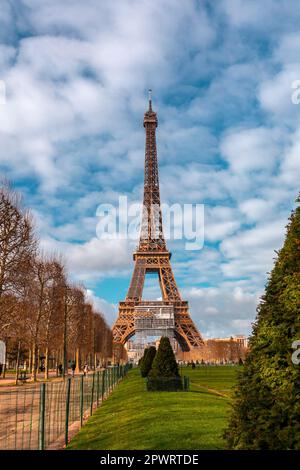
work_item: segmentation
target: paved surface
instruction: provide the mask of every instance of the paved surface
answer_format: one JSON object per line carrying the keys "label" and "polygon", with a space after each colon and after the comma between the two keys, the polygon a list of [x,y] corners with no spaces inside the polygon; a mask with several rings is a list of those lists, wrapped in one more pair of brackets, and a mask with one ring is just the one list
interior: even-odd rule
{"label": "paved surface", "polygon": [[[6,373],[5,377],[4,379],[1,375],[0,380],[0,391],[1,391],[7,388],[11,389],[11,387],[15,387],[15,374],[13,373]],[[61,381],[63,377],[57,375],[56,371],[50,371],[48,380],[51,381]],[[38,373],[37,376],[37,383],[41,382],[45,382],[46,380],[44,376],[44,373]],[[34,384],[34,382],[30,379],[29,379],[24,383],[23,384],[20,380],[18,386],[23,386],[27,384]],[[72,374],[70,370],[67,376],[72,377]],[[75,374],[75,376],[80,376],[84,373],[80,372],[79,374]],[[93,371],[89,371],[89,375],[93,373]],[[102,369],[97,369],[97,371],[104,370]],[[29,376],[30,378],[30,374],[26,374]]]}
{"label": "paved surface", "polygon": [[[38,382],[28,381],[26,384],[14,385],[15,376],[8,373],[5,379],[1,378],[0,397],[0,449],[38,449],[38,436],[40,409],[40,391],[41,383],[45,382],[43,373],[38,374]],[[63,442],[63,434],[65,418],[65,407],[66,381],[61,377],[56,377],[56,372],[51,372],[49,376],[48,384],[51,386],[46,388],[46,420],[48,424],[45,430],[47,436],[47,440],[54,443],[55,449],[55,441],[61,433]],[[70,417],[71,421],[77,421],[76,417],[72,415],[72,411],[78,413],[79,407],[78,399],[73,397],[74,405],[70,409]],[[79,423],[78,422],[70,429],[71,435],[78,429]],[[60,441],[58,448],[63,447]],[[86,409],[89,413],[89,403]],[[78,388],[80,383],[76,381]],[[94,373],[90,370],[89,375]],[[77,375],[81,377],[82,373]],[[73,376],[69,373],[69,377]],[[91,383],[91,379],[87,382]]]}

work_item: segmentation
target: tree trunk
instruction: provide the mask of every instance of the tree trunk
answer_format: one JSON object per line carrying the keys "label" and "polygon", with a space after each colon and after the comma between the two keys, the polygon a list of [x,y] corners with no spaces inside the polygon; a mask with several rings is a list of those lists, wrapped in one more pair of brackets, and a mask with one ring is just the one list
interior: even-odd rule
{"label": "tree trunk", "polygon": [[75,360],[76,366],[75,373],[78,374],[80,373],[80,357],[79,348],[76,348],[75,355]]}
{"label": "tree trunk", "polygon": [[39,369],[40,363],[39,364],[40,352],[40,348],[37,348],[37,355],[36,360],[37,358],[36,365],[36,371],[37,375],[39,373]]}
{"label": "tree trunk", "polygon": [[58,377],[58,372],[59,356],[59,350],[56,350],[55,355],[55,363],[56,373],[56,377]]}
{"label": "tree trunk", "polygon": [[45,369],[44,376],[45,380],[48,380],[49,376],[49,349],[47,345],[45,352]]}
{"label": "tree trunk", "polygon": [[37,357],[37,349],[35,341],[33,344],[32,351],[32,377],[34,382],[36,381],[37,377],[37,368],[36,364],[37,360],[36,355]]}
{"label": "tree trunk", "polygon": [[28,355],[28,367],[29,373],[31,372],[32,368],[32,353],[31,348],[29,348]]}
{"label": "tree trunk", "polygon": [[32,375],[33,378],[34,370],[34,363],[35,355],[34,351],[35,347],[33,342],[31,349],[32,350],[31,357],[31,366],[30,371]]}
{"label": "tree trunk", "polygon": [[19,340],[18,345],[17,359],[16,364],[16,374],[15,385],[18,385],[19,368],[20,356],[20,342]]}

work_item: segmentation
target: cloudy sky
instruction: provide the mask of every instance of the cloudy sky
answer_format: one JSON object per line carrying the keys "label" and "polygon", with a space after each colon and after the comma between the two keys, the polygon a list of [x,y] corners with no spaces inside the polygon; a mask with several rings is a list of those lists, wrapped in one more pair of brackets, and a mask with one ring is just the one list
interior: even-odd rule
{"label": "cloudy sky", "polygon": [[[102,203],[116,204],[120,193],[136,203],[142,196],[144,153],[144,133],[142,122],[149,87],[153,88],[153,107],[158,112],[159,126],[157,131],[162,201],[168,203],[205,203],[205,242],[202,251],[185,251],[183,241],[169,241],[175,275],[184,298],[189,300],[193,317],[205,337],[221,337],[231,334],[248,333],[274,257],[274,250],[281,247],[287,220],[299,190],[300,158],[300,105],[292,104],[293,82],[300,79],[299,49],[300,45],[300,4],[292,0],[221,0],[215,1],[147,0],[0,0],[0,79],[6,88],[6,102],[0,104],[0,174],[11,180],[23,194],[25,204],[33,209],[43,249],[63,253],[74,281],[84,282],[91,297],[112,323],[117,311],[117,302],[125,297],[133,267],[132,254],[135,242],[123,240],[99,240],[96,236],[97,206]],[[146,290],[156,297],[152,279]]]}

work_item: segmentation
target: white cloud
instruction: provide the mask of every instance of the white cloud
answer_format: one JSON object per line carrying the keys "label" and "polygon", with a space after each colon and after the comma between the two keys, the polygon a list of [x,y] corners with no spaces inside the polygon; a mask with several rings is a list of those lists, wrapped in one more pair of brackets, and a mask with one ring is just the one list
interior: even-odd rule
{"label": "white cloud", "polygon": [[88,301],[92,303],[92,304],[96,310],[103,314],[104,317],[108,324],[108,325],[112,326],[117,317],[117,307],[116,305],[109,302],[108,302],[103,298],[98,297],[91,289],[87,289],[86,292],[86,296]]}
{"label": "white cloud", "polygon": [[225,276],[231,278],[250,277],[255,286],[259,278],[260,283],[266,277],[266,273],[272,266],[275,255],[274,250],[281,247],[285,231],[286,219],[282,220],[277,220],[267,223],[262,223],[248,230],[244,230],[238,234],[228,238],[222,242],[220,248],[226,259],[221,267]]}
{"label": "white cloud", "polygon": [[292,63],[281,66],[283,67],[276,75],[272,74],[269,78],[265,80],[261,83],[258,91],[258,95],[262,108],[271,114],[274,121],[278,122],[281,126],[283,123],[293,127],[298,123],[299,125],[299,106],[292,103],[292,95],[295,91],[292,87],[293,81],[300,79],[300,67],[299,63]]}
{"label": "white cloud", "polygon": [[273,217],[273,206],[272,201],[268,201],[261,199],[256,198],[252,198],[244,201],[240,203],[239,208],[242,213],[246,215],[248,222],[255,222],[269,217]]}
{"label": "white cloud", "polygon": [[254,312],[261,292],[248,292],[243,288],[240,287],[232,289],[233,286],[219,285],[217,289],[211,288],[203,288],[183,289],[184,297],[189,300],[191,313],[202,334],[205,338],[224,337],[241,334],[249,334],[251,330],[251,323],[254,319],[253,311]]}
{"label": "white cloud", "polygon": [[[26,204],[34,208],[44,248],[64,254],[74,279],[86,281],[93,289],[99,279],[126,276],[130,282],[133,246],[124,241],[100,241],[95,238],[95,210],[99,203],[116,202],[120,193],[127,194],[130,200],[141,200],[144,157],[144,136],[142,127],[146,90],[150,85],[154,90],[154,107],[159,113],[158,143],[162,201],[205,203],[205,246],[201,252],[184,253],[180,242],[169,243],[175,250],[172,260],[180,286],[192,286],[184,292],[191,297],[192,311],[199,320],[200,329],[206,334],[219,336],[246,331],[255,314],[256,292],[262,289],[276,249],[282,245],[285,224],[299,188],[299,107],[291,103],[292,81],[300,78],[298,54],[300,8],[291,1],[221,0],[206,8],[205,3],[162,0],[159,4],[145,0],[88,1],[72,0],[24,0],[13,9],[15,2],[2,0],[0,17],[0,79],[6,81],[7,103],[0,110],[0,169],[24,190]],[[113,315],[113,308],[102,293],[96,302]],[[212,286],[201,291],[200,285]]]}
{"label": "white cloud", "polygon": [[222,241],[226,237],[230,235],[238,230],[242,222],[238,215],[240,215],[236,209],[228,207],[220,206],[213,207],[205,206],[205,240],[212,241]]}
{"label": "white cloud", "polygon": [[281,167],[281,181],[291,187],[295,187],[295,189],[299,189],[300,162],[300,126],[292,137],[291,147],[286,151]]}
{"label": "white cloud", "polygon": [[73,276],[78,280],[91,281],[99,280],[108,277],[124,274],[130,265],[132,249],[128,244],[127,240],[101,240],[93,238],[83,243],[77,243],[61,242],[51,238],[43,238],[41,241],[41,247],[47,251],[63,254],[65,261]]}
{"label": "white cloud", "polygon": [[249,0],[222,0],[221,6],[226,14],[228,19],[232,25],[238,28],[250,28],[255,31],[267,31],[268,35],[275,34],[290,28],[296,28],[300,15],[299,9],[298,9],[293,0],[265,0],[264,2]]}
{"label": "white cloud", "polygon": [[227,134],[224,138],[221,144],[221,151],[224,157],[229,164],[232,171],[239,173],[265,170],[271,172],[274,168],[279,155],[279,132],[275,129],[256,128],[252,129],[238,129]]}
{"label": "white cloud", "polygon": [[[222,5],[232,24],[239,27],[249,24],[256,25],[260,23],[262,11],[264,12],[264,9],[257,9],[257,3],[246,0],[223,0]],[[270,3],[267,0],[266,3]]]}

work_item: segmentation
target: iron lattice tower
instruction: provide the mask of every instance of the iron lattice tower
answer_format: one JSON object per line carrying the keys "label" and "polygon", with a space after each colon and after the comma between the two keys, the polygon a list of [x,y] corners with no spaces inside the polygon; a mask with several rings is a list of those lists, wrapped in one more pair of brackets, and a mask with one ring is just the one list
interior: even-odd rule
{"label": "iron lattice tower", "polygon": [[[152,109],[151,95],[149,92],[149,107],[144,116],[144,124],[146,136],[143,210],[139,246],[133,257],[135,264],[130,286],[125,301],[119,302],[119,315],[113,327],[114,344],[125,344],[135,333],[137,329],[137,319],[151,317],[156,312],[172,308],[174,321],[173,326],[173,335],[184,352],[203,346],[203,341],[189,314],[188,302],[182,299],[175,280],[170,261],[171,255],[167,248],[163,233],[163,227],[160,200],[159,179],[156,140],[156,128],[158,124],[157,115]],[[145,277],[147,272],[157,272],[162,293],[162,301],[142,301],[142,295]],[[156,320],[160,325],[163,320]]]}

